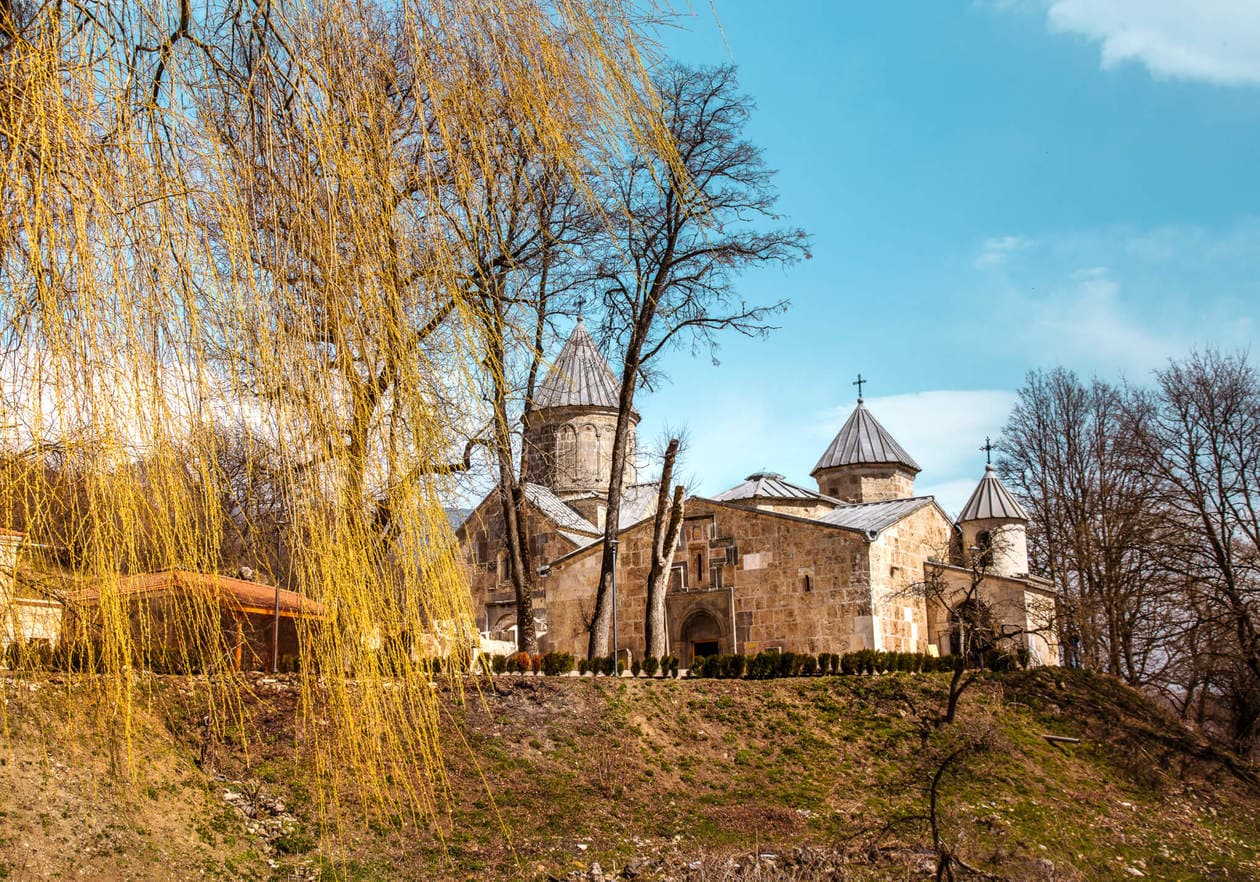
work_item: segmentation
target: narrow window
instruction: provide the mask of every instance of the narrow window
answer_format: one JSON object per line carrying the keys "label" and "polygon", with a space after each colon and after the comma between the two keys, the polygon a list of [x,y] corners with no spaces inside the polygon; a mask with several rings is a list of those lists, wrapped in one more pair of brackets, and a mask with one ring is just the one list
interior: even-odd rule
{"label": "narrow window", "polygon": [[981,531],[977,536],[976,543],[979,554],[976,562],[981,566],[986,567],[993,565],[993,540],[990,531]]}
{"label": "narrow window", "polygon": [[576,479],[577,461],[577,444],[576,433],[572,426],[561,426],[556,436],[556,463],[557,477],[562,480],[571,481]]}

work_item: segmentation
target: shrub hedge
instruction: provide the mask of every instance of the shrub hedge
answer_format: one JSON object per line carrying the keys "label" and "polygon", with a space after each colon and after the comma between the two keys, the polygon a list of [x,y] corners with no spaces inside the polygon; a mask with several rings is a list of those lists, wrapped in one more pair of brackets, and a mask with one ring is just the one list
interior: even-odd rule
{"label": "shrub hedge", "polygon": [[[751,655],[737,654],[701,657],[694,660],[688,674],[691,678],[764,679],[805,676],[935,672],[952,671],[958,660],[955,656],[936,657],[921,653],[906,653],[863,650],[842,654],[833,653],[803,654],[770,650]],[[520,653],[508,656],[491,656],[486,664],[495,673],[533,673],[551,676],[565,675],[576,669],[581,675],[608,676],[627,672],[626,661],[616,661],[612,656],[576,660],[570,653],[549,652],[543,655]],[[678,677],[679,660],[670,654],[659,658],[648,656],[633,661],[628,668],[634,677]],[[982,667],[996,671],[1007,671],[1027,668],[1029,661],[1028,650],[1021,648],[1014,653],[992,648],[983,654]],[[434,660],[435,672],[441,663]],[[9,667],[19,660],[14,656]]]}

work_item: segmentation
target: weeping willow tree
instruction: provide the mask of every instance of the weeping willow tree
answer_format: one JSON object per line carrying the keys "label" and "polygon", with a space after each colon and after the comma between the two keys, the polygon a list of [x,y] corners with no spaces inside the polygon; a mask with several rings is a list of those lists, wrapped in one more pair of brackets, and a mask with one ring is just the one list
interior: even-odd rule
{"label": "weeping willow tree", "polygon": [[668,152],[668,138],[651,120],[641,13],[622,0],[357,0],[180,0],[152,3],[0,1],[0,378],[5,467],[0,486],[0,525],[40,540],[26,550],[33,570],[61,572],[65,655],[102,690],[103,724],[127,741],[141,670],[153,668],[157,643],[207,674],[206,714],[218,728],[240,721],[242,682],[231,664],[234,647],[212,598],[192,592],[157,611],[136,603],[129,578],[165,569],[225,573],[233,536],[274,536],[277,551],[251,557],[320,610],[299,623],[303,719],[330,818],[347,805],[431,814],[440,806],[439,728],[428,656],[467,653],[477,637],[442,500],[485,424],[504,434],[503,416],[482,401],[486,378],[501,380],[508,350],[536,337],[501,286],[501,276],[541,247],[491,204],[521,170],[583,198],[590,193],[591,158],[646,142]]}

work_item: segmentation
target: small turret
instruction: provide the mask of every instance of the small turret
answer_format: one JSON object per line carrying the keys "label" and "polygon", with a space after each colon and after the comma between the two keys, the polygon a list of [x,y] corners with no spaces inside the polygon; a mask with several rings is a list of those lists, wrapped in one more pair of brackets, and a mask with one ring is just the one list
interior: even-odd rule
{"label": "small turret", "polygon": [[966,565],[970,566],[977,562],[977,554],[988,572],[1001,576],[1015,577],[1027,575],[1029,571],[1026,530],[1028,517],[1018,500],[1003,486],[991,463],[986,465],[985,474],[959,515],[958,524],[962,532],[963,558]]}
{"label": "small turret", "polygon": [[811,473],[818,483],[820,494],[851,503],[875,502],[909,498],[913,496],[915,475],[921,470],[915,461],[873,416],[859,396],[856,407]]}

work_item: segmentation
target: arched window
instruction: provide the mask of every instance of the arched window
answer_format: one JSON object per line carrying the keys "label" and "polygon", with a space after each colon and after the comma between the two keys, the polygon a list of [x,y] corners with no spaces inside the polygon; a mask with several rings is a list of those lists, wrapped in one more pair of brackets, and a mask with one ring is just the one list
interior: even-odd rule
{"label": "arched window", "polygon": [[575,481],[577,474],[577,440],[576,433],[572,426],[565,425],[560,427],[556,435],[556,477],[561,480]]}
{"label": "arched window", "polygon": [[988,567],[992,565],[993,561],[993,538],[991,532],[986,530],[978,533],[976,539],[976,544],[977,552],[976,561],[977,565],[984,567]]}
{"label": "arched window", "polygon": [[594,424],[586,424],[581,427],[578,449],[578,475],[581,480],[588,480],[596,478],[599,473],[598,467],[599,447],[599,432]]}

